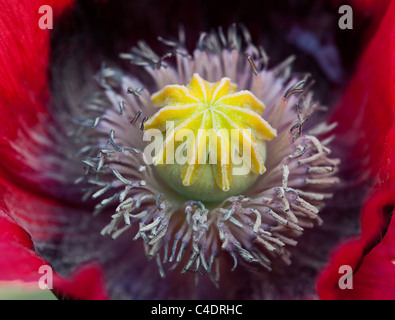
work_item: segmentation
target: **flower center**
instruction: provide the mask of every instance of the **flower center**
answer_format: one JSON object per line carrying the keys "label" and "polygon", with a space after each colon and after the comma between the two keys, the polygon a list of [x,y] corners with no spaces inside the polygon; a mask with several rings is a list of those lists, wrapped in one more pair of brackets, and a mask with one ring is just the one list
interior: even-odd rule
{"label": "flower center", "polygon": [[219,82],[211,83],[201,78],[196,72],[187,86],[177,85],[169,85],[151,96],[153,106],[162,108],[145,123],[145,130],[159,129],[163,137],[159,150],[154,156],[152,160],[159,173],[172,188],[183,195],[196,200],[211,202],[220,201],[232,195],[239,194],[247,189],[256,180],[257,176],[265,172],[264,164],[266,157],[265,141],[273,139],[276,135],[276,131],[260,116],[265,108],[264,104],[248,90],[237,91],[237,86],[227,78],[222,78]]}
{"label": "flower center", "polygon": [[[181,42],[175,51],[176,66],[161,67],[163,60],[142,42],[124,57],[141,66],[152,76],[149,87],[162,89],[151,96],[139,78],[131,77],[116,69],[106,68],[100,72],[101,91],[90,97],[84,105],[87,113],[95,111],[96,119],[82,122],[82,129],[77,132],[75,142],[84,145],[79,152],[86,155],[83,161],[86,173],[75,182],[87,188],[84,198],[90,197],[97,202],[94,213],[102,212],[111,216],[111,220],[102,230],[102,235],[111,235],[114,239],[132,231],[134,240],[142,239],[147,257],[156,261],[160,275],[165,276],[164,264],[172,263],[171,270],[182,264],[181,274],[189,271],[208,276],[218,284],[223,252],[233,259],[233,271],[241,263],[248,262],[268,270],[282,268],[280,262],[291,263],[291,247],[297,244],[296,238],[303,234],[304,230],[322,222],[318,212],[332,195],[331,188],[340,181],[336,176],[339,159],[332,158],[329,144],[334,136],[327,136],[337,124],[320,123],[308,130],[303,128],[304,121],[319,108],[319,103],[313,100],[313,93],[304,89],[305,81],[290,77],[292,59],[288,59],[273,69],[265,70],[266,54],[252,44],[248,33],[244,32],[244,38],[237,37],[236,28],[230,28],[227,40],[223,33],[213,33],[202,37],[197,49],[190,55]],[[150,112],[154,106],[161,108],[150,118],[144,117],[138,125],[134,125],[141,114]],[[265,106],[257,97],[262,97],[268,105],[264,115],[277,130],[273,129],[262,117]],[[251,89],[238,91],[230,79],[237,82],[240,87]],[[255,65],[246,53],[254,53]],[[172,189],[182,196],[176,197],[167,190]],[[154,141],[148,147],[144,143],[153,137]],[[211,81],[221,79],[212,83],[202,79],[200,75]],[[191,79],[187,85],[174,85],[185,83],[185,79]],[[158,181],[159,174],[165,181]],[[254,183],[254,187],[245,192]]]}

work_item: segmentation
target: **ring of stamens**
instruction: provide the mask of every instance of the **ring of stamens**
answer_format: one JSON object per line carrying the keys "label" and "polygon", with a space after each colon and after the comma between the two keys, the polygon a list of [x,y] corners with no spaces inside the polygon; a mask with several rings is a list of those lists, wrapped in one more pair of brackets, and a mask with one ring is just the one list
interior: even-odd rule
{"label": "ring of stamens", "polygon": [[[263,49],[254,47],[245,29],[241,38],[232,26],[227,36],[222,32],[206,34],[200,38],[197,50],[189,55],[182,43],[170,42],[176,61],[176,67],[171,67],[167,58],[162,60],[143,42],[124,57],[141,66],[152,76],[155,92],[175,83],[185,84],[196,73],[215,83],[213,70],[223,78],[236,79],[241,88],[248,88],[257,97],[267,97],[265,114],[267,121],[277,129],[277,137],[267,147],[266,172],[245,195],[230,196],[217,205],[209,207],[200,201],[188,200],[181,203],[173,200],[166,192],[166,188],[157,179],[154,168],[144,162],[142,137],[143,133],[140,129],[152,124],[153,107],[149,89],[140,90],[138,95],[127,93],[127,88],[144,88],[141,82],[109,67],[101,71],[100,80],[102,91],[97,99],[86,104],[86,110],[96,110],[92,120],[81,121],[86,130],[79,133],[80,141],[84,141],[79,154],[84,153],[85,175],[75,182],[89,187],[84,197],[97,201],[95,214],[111,214],[110,222],[102,230],[102,235],[110,235],[114,238],[130,233],[133,240],[142,239],[147,257],[156,261],[160,275],[165,276],[165,265],[171,264],[170,270],[182,265],[181,272],[193,271],[199,274],[208,274],[216,284],[219,279],[219,268],[221,252],[226,252],[234,260],[232,270],[241,262],[262,266],[267,271],[271,270],[273,260],[279,259],[288,264],[291,260],[289,247],[296,245],[296,238],[302,234],[304,229],[323,222],[318,214],[326,199],[331,197],[330,188],[339,181],[336,175],[339,160],[331,158],[329,144],[334,136],[319,140],[320,135],[328,134],[336,125],[323,123],[305,132],[301,122],[312,114],[319,105],[312,100],[312,94],[305,92],[301,93],[301,84],[297,79],[289,78],[291,59],[271,70],[266,70],[266,57]],[[248,40],[243,52],[241,43],[243,39]],[[145,120],[140,122],[140,113]],[[95,148],[100,143],[99,152]]]}

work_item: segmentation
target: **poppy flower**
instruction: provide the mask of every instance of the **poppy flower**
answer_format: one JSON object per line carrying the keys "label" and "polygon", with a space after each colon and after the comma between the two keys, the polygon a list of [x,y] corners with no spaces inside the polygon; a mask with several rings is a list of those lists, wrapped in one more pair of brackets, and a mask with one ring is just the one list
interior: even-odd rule
{"label": "poppy flower", "polygon": [[[3,50],[0,56],[3,65],[1,100],[2,107],[1,150],[1,281],[21,280],[36,285],[41,279],[40,266],[52,267],[54,291],[71,298],[90,299],[224,299],[393,298],[393,285],[384,277],[392,277],[395,257],[392,252],[393,225],[392,146],[392,40],[387,31],[393,29],[394,5],[386,1],[352,3],[355,31],[339,30],[337,9],[342,3],[327,1],[294,5],[264,4],[265,20],[247,5],[228,3],[231,11],[213,16],[211,12],[222,12],[220,3],[204,7],[199,1],[183,4],[177,1],[132,4],[125,1],[61,1],[44,3],[54,9],[54,30],[42,30],[38,24],[41,0],[25,4],[1,4]],[[248,175],[237,176],[232,155],[240,155],[249,147]],[[156,129],[159,151],[150,162],[145,135]],[[343,288],[340,284],[342,265],[352,269],[353,288]],[[207,149],[199,129],[213,129]],[[182,129],[188,129],[194,139],[176,139]],[[184,163],[165,162],[178,151]],[[346,42],[359,50],[348,52]],[[169,121],[173,121],[173,130],[167,131]],[[167,152],[175,139],[174,152]],[[228,132],[236,130],[238,140]],[[217,161],[202,164],[200,159]]]}

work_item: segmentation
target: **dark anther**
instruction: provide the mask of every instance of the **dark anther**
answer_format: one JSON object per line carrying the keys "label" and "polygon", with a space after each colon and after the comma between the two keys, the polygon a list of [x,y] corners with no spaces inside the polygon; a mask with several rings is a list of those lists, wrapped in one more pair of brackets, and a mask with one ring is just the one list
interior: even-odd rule
{"label": "dark anther", "polygon": [[292,138],[294,142],[301,134],[304,123],[309,119],[305,118],[301,119],[301,114],[299,104],[297,104],[296,107],[297,111],[297,115],[298,119],[297,123],[291,127],[290,131],[293,132],[296,128],[298,129],[296,134],[294,134],[293,138]]}

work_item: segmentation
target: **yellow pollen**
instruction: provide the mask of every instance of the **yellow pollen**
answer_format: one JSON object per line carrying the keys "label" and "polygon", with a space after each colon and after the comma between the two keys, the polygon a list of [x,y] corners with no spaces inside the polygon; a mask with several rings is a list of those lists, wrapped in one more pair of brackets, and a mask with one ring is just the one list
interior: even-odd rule
{"label": "yellow pollen", "polygon": [[[167,122],[171,121],[173,125],[172,130],[166,134],[163,145],[159,153],[153,159],[154,165],[161,165],[166,164],[167,150],[173,142],[177,141],[183,130],[190,130],[194,135],[192,139],[186,139],[185,148],[190,151],[187,156],[187,161],[180,173],[183,186],[189,186],[194,183],[202,159],[206,159],[214,155],[216,162],[212,166],[212,170],[217,186],[223,191],[229,191],[232,184],[232,152],[240,153],[248,147],[250,154],[250,169],[255,174],[261,174],[265,172],[265,156],[258,144],[273,139],[276,135],[276,131],[260,116],[266,107],[254,94],[247,90],[237,91],[237,86],[227,78],[222,78],[219,82],[212,83],[205,80],[195,73],[188,85],[168,85],[158,92],[154,93],[151,97],[153,106],[162,108],[145,123],[145,129],[159,129],[163,134],[167,128]],[[237,133],[237,139],[230,133],[232,131]],[[208,148],[206,138],[209,139]]]}

